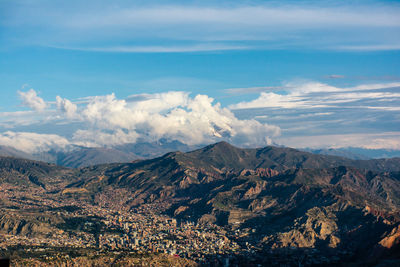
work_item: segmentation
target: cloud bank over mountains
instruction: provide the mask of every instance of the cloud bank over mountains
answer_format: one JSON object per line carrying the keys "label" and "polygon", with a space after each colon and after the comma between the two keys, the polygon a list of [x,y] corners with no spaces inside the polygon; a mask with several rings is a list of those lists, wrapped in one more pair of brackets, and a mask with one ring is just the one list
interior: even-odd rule
{"label": "cloud bank over mountains", "polygon": [[67,149],[70,143],[67,139],[62,137],[58,135],[50,134],[41,134],[30,132],[19,132],[7,131],[0,134],[0,145],[6,146],[10,146],[16,149],[29,153],[36,153],[45,152],[54,149],[62,150]]}
{"label": "cloud bank over mountains", "polygon": [[[224,107],[209,96],[200,94],[192,96],[189,92],[175,91],[161,93],[132,95],[120,100],[114,93],[107,95],[87,97],[82,99],[70,100],[57,95],[55,101],[46,101],[33,89],[18,92],[22,105],[30,110],[0,113],[0,127],[4,130],[0,135],[0,145],[7,145],[32,153],[53,150],[67,150],[74,146],[97,147],[107,147],[140,141],[177,140],[188,145],[202,145],[224,140],[243,147],[258,147],[270,144],[278,144],[301,148],[306,147],[350,147],[400,149],[400,92],[400,83],[363,84],[351,87],[339,87],[317,82],[290,82],[277,87],[248,88],[249,95],[260,92],[258,97]],[[241,95],[246,94],[247,88],[225,89],[226,94]],[[69,128],[70,135],[63,131],[55,132],[56,127]]]}
{"label": "cloud bank over mountains", "polygon": [[46,102],[38,96],[35,90],[31,89],[26,92],[18,92],[23,104],[33,110],[38,116],[36,123],[40,124],[42,121],[67,124],[78,121],[84,127],[76,130],[70,139],[59,135],[6,131],[0,135],[0,145],[9,145],[21,150],[32,152],[38,152],[52,149],[64,149],[71,145],[76,145],[92,147],[117,145],[127,143],[135,143],[138,139],[148,141],[154,141],[162,139],[176,140],[189,145],[205,144],[221,140],[225,140],[245,146],[251,146],[266,145],[271,143],[271,138],[280,135],[280,127],[259,122],[254,119],[239,120],[229,109],[221,107],[220,103],[214,103],[214,99],[206,95],[197,95],[192,97],[186,92],[170,92],[154,94],[133,95],[125,99],[118,99],[114,94],[91,97],[82,102],[75,103],[58,95],[55,102]]}

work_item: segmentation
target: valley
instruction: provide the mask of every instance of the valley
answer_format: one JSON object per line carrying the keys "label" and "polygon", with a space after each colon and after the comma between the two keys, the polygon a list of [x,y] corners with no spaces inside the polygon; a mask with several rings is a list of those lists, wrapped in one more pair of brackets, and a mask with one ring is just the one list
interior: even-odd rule
{"label": "valley", "polygon": [[36,161],[6,157],[0,158],[0,252],[2,257],[10,257],[14,265],[60,265],[64,262],[94,264],[102,258],[118,266],[145,264],[184,266],[211,265],[263,265],[316,266],[324,264],[362,264],[373,266],[380,262],[395,262],[399,260],[400,224],[400,159],[354,160],[341,157],[312,154],[288,148],[270,147],[255,149],[239,149],[223,141],[191,152],[171,152],[157,158],[126,163],[112,163],[73,169]]}

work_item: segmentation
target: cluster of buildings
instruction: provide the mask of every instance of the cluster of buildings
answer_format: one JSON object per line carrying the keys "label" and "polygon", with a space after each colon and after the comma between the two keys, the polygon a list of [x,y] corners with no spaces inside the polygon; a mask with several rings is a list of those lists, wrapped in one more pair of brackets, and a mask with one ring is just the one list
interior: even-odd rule
{"label": "cluster of buildings", "polygon": [[211,255],[229,255],[234,253],[240,251],[240,246],[228,236],[226,231],[222,228],[211,224],[202,225],[191,222],[183,222],[179,223],[174,219],[162,215],[150,214],[131,213],[127,214],[120,214],[117,216],[109,216],[103,221],[110,231],[99,235],[98,245],[100,249],[113,250],[123,249],[134,250],[139,252],[160,253],[164,253],[196,260],[204,259]]}
{"label": "cluster of buildings", "polygon": [[[133,211],[117,210],[113,207],[92,204],[78,199],[70,199],[67,205],[58,199],[48,198],[39,198],[42,192],[25,197],[22,192],[13,192],[7,196],[13,206],[9,211],[18,213],[21,218],[14,223],[30,223],[34,225],[32,229],[40,228],[40,224],[52,229],[41,233],[33,231],[28,234],[14,233],[9,229],[0,234],[0,250],[6,251],[10,248],[23,247],[32,251],[40,252],[45,248],[55,248],[62,252],[62,248],[75,249],[83,249],[105,253],[117,253],[122,251],[148,254],[161,253],[194,260],[198,262],[207,261],[214,256],[223,257],[225,263],[230,256],[250,249],[246,246],[241,246],[238,242],[238,230],[232,232],[213,224],[198,224],[187,221],[180,222],[175,219],[162,214],[163,207],[159,204],[145,204]],[[64,222],[57,224],[51,222],[47,223],[45,218],[54,218],[59,221],[62,217]],[[33,212],[38,208],[42,209],[48,207],[40,212]],[[72,223],[67,219],[78,219]]]}
{"label": "cluster of buildings", "polygon": [[[87,255],[104,255],[126,253],[136,255],[144,255],[164,254],[189,259],[201,263],[209,263],[217,260],[219,265],[251,260],[271,265],[290,263],[297,264],[324,264],[337,262],[343,257],[347,258],[352,255],[334,255],[328,258],[323,257],[317,249],[309,249],[304,254],[302,250],[288,248],[284,249],[264,251],[261,247],[255,247],[257,241],[251,237],[256,235],[255,229],[247,228],[243,229],[235,225],[231,227],[220,227],[211,223],[199,224],[188,221],[179,221],[163,214],[165,207],[163,203],[144,204],[133,210],[127,209],[100,203],[92,203],[75,198],[68,198],[68,205],[61,199],[50,195],[44,196],[40,189],[29,193],[14,190],[13,186],[0,188],[0,194],[6,201],[0,215],[0,251],[4,256],[12,250],[23,250],[30,253],[32,259],[38,256],[48,260],[59,257],[69,257],[68,251],[74,250]],[[25,227],[30,230],[25,233],[17,232]]]}

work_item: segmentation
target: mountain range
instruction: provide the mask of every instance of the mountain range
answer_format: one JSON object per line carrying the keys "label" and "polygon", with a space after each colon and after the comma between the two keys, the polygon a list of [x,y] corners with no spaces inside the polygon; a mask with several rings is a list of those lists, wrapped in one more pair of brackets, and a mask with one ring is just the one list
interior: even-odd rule
{"label": "mountain range", "polygon": [[339,148],[333,149],[335,148],[315,149],[304,149],[304,151],[310,152],[316,154],[339,156],[354,159],[372,159],[385,158],[400,157],[400,150],[390,149],[370,149],[355,147],[349,147],[345,148]]}
{"label": "mountain range", "polygon": [[189,146],[178,141],[169,141],[162,139],[156,142],[144,142],[130,143],[107,148],[103,147],[88,147],[76,146],[63,150],[52,150],[41,152],[28,153],[8,146],[0,146],[0,156],[5,156],[42,161],[56,164],[62,166],[75,168],[80,167],[85,167],[99,164],[121,162],[128,162],[139,159],[145,159],[157,157],[172,151],[189,151],[199,147],[200,146]]}
{"label": "mountain range", "polygon": [[[149,159],[161,156],[166,153],[176,151],[186,152],[200,148],[205,145],[190,146],[175,140],[171,140],[162,139],[156,142],[147,142],[143,140],[139,140],[135,143],[130,143],[118,145],[111,147],[91,147],[75,146],[62,150],[52,150],[41,152],[30,153],[18,150],[12,147],[6,146],[0,146],[0,156],[7,156],[42,161],[56,164],[62,166],[75,168],[84,167],[107,163],[122,163],[142,159]],[[384,158],[400,157],[400,150],[378,149],[369,149],[348,147],[350,148],[339,148],[314,149],[306,148],[301,150],[315,154],[344,157],[349,159],[362,160]]]}
{"label": "mountain range", "polygon": [[[240,149],[225,142],[221,142],[188,152],[171,152],[156,158],[132,161],[128,163],[111,163],[72,169],[41,162],[7,157],[0,157],[0,182],[3,187],[12,185],[15,190],[28,191],[66,203],[80,200],[96,205],[105,205],[121,210],[134,210],[144,204],[159,204],[161,212],[180,221],[191,221],[201,224],[215,224],[228,229],[251,229],[250,234],[238,238],[240,242],[252,244],[259,249],[260,263],[264,263],[262,257],[272,251],[285,253],[286,249],[311,250],[316,249],[325,257],[337,257],[342,262],[358,264],[370,264],[385,260],[399,260],[400,254],[400,158],[358,160],[335,156],[319,155],[294,149],[270,146],[256,149]],[[10,209],[12,201],[3,196],[1,203],[3,214],[0,220],[0,231],[8,233],[29,234],[24,225],[30,223],[31,235],[58,227],[60,219],[50,219],[44,222],[21,213],[25,223],[18,232],[7,216],[5,210]],[[100,157],[114,155],[112,150],[93,150],[64,159],[65,165],[78,165],[80,159],[88,163],[91,155],[96,159],[96,153],[100,153]],[[153,155],[151,150],[146,148],[148,155]]]}

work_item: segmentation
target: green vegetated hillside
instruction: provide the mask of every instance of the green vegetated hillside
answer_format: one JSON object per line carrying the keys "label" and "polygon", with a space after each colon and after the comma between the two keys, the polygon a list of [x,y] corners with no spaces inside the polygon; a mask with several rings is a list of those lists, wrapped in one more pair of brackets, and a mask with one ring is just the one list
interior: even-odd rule
{"label": "green vegetated hillside", "polygon": [[[37,187],[66,201],[70,199],[82,199],[94,204],[106,201],[117,203],[121,209],[131,210],[147,203],[167,203],[163,212],[182,221],[192,221],[205,224],[210,223],[234,229],[251,228],[249,234],[240,237],[240,242],[250,242],[266,253],[284,251],[288,248],[297,249],[317,249],[328,255],[340,251],[342,258],[352,262],[374,262],[380,259],[396,259],[399,255],[400,229],[400,158],[368,160],[353,160],[335,156],[317,155],[288,148],[268,147],[256,149],[240,149],[223,142],[187,153],[174,152],[155,159],[119,164],[107,164],[79,169],[68,169],[32,161],[7,158],[0,158],[1,183]],[[120,192],[124,193],[110,196],[110,192]]]}

